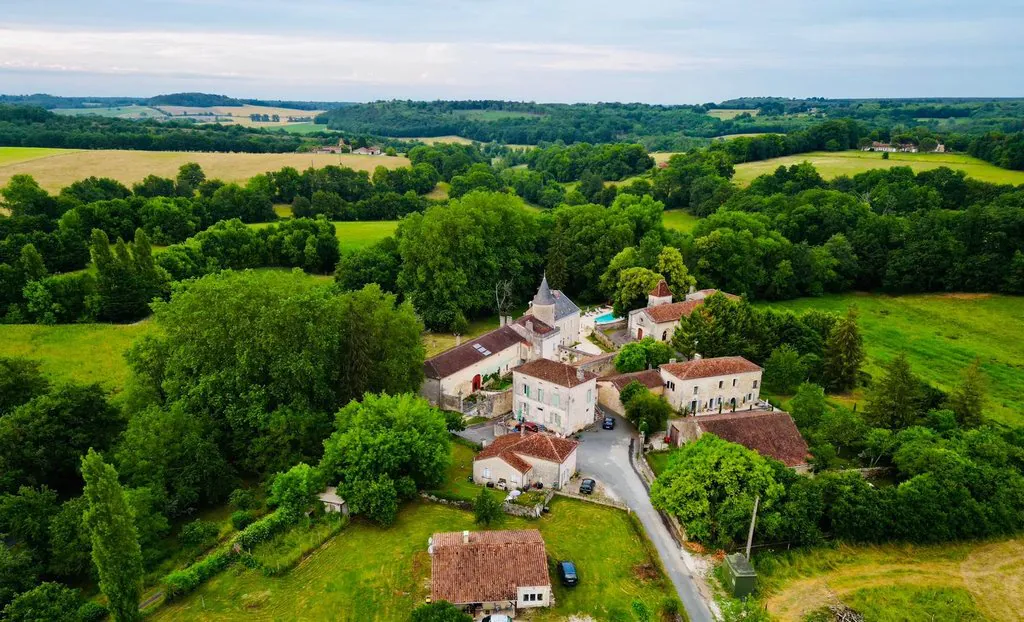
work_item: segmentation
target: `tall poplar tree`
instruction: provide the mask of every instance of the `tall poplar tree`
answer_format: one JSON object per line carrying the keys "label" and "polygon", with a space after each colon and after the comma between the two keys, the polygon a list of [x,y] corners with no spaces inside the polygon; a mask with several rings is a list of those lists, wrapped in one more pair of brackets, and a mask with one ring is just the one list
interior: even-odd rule
{"label": "tall poplar tree", "polygon": [[844,318],[837,322],[826,340],[824,370],[825,380],[830,390],[839,392],[851,390],[856,386],[858,373],[864,358],[863,341],[856,322],[857,314],[855,307],[851,307]]}
{"label": "tall poplar tree", "polygon": [[114,467],[105,463],[99,454],[90,449],[82,461],[82,475],[86,483],[83,493],[89,504],[83,518],[90,535],[92,544],[92,557],[99,575],[99,588],[108,597],[111,614],[116,622],[133,622],[140,619],[139,602],[143,569],[141,553],[134,519]]}

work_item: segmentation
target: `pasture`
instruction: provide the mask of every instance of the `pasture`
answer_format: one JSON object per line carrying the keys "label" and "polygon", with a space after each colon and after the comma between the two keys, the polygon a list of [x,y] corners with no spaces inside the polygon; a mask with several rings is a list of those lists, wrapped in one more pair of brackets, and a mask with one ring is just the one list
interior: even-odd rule
{"label": "pasture", "polygon": [[356,250],[373,244],[393,234],[400,221],[368,221],[348,222],[334,221],[335,235],[338,239],[342,254]]}
{"label": "pasture", "polygon": [[147,119],[154,118],[159,119],[168,116],[159,109],[148,106],[138,105],[131,105],[129,106],[101,107],[67,108],[58,108],[50,110],[56,114],[78,116],[87,115],[107,117],[127,119]]}
{"label": "pasture", "polygon": [[871,169],[909,166],[917,172],[946,166],[953,169],[964,170],[970,177],[987,182],[1005,184],[1024,184],[1024,172],[1003,169],[979,159],[960,154],[938,153],[891,153],[888,159],[882,159],[882,153],[855,150],[839,152],[814,152],[739,164],[735,166],[734,182],[745,187],[758,176],[772,173],[780,166],[789,166],[806,161],[814,165],[823,178],[831,179],[841,175],[852,176]]}
{"label": "pasture", "polygon": [[[348,154],[264,153],[163,152],[123,150],[92,150],[88,151],[51,149],[41,156],[37,148],[2,148],[0,158],[0,186],[5,185],[14,174],[30,174],[47,190],[55,192],[75,181],[89,176],[110,177],[130,186],[150,174],[174,178],[181,164],[195,162],[201,165],[208,178],[216,178],[229,182],[243,182],[255,175],[289,166],[302,170],[314,166],[338,165],[371,172],[379,165],[392,169],[410,165],[405,157],[369,156]],[[31,158],[18,161],[22,153],[29,154]]]}
{"label": "pasture", "polygon": [[839,600],[865,615],[865,619],[880,622],[920,620],[938,620],[1024,622],[1024,612],[1019,605],[1024,601],[1024,540],[1018,539],[983,543],[960,543],[923,547],[906,545],[852,546],[842,544],[833,549],[817,549],[757,559],[760,576],[762,601],[773,616],[783,622],[797,622],[813,611]]}
{"label": "pasture", "polygon": [[[156,106],[158,110],[174,118],[202,116],[216,117],[218,123],[243,126],[272,128],[289,126],[288,117],[315,117],[324,110],[304,110],[280,107],[247,105],[237,106],[190,107],[186,106]],[[255,122],[250,119],[251,114],[279,115],[280,119],[276,122]]]}
{"label": "pasture", "polygon": [[[426,542],[432,534],[443,531],[479,530],[472,513],[439,504],[416,501],[404,505],[394,525],[384,528],[358,519],[324,545],[293,571],[273,579],[239,565],[217,576],[186,598],[168,604],[151,613],[150,620],[284,620],[317,619],[352,620],[405,620],[412,609],[424,602],[429,592],[430,561]],[[656,612],[671,593],[669,584],[652,559],[645,537],[636,531],[626,512],[575,500],[557,499],[551,504],[551,513],[534,522],[506,516],[494,529],[540,529],[550,558],[575,560],[583,580],[575,589],[562,588],[552,573],[556,604],[552,610],[531,612],[530,619],[535,621],[564,619],[575,612],[603,620],[612,619],[613,612],[628,613],[633,598],[639,598]],[[602,546],[594,546],[592,532],[581,525],[600,525]]]}
{"label": "pasture", "polygon": [[719,109],[712,109],[707,111],[706,114],[722,120],[731,120],[742,114],[746,113],[756,117],[759,113],[759,109],[729,109],[721,108]]}
{"label": "pasture", "polygon": [[684,210],[675,209],[677,210],[667,210],[663,212],[662,218],[664,227],[681,231],[685,233],[690,233],[696,226],[700,219],[699,217],[695,216]]}
{"label": "pasture", "polygon": [[772,303],[770,307],[801,312],[812,308],[842,314],[852,305],[856,305],[867,358],[864,370],[876,377],[881,373],[881,363],[890,360],[900,351],[906,352],[915,374],[942,390],[950,390],[959,382],[962,371],[976,358],[980,359],[990,397],[986,404],[986,413],[993,421],[1012,426],[1024,426],[1024,342],[1019,338],[1024,324],[1024,297],[983,294],[931,294],[894,297],[862,293],[853,293]]}
{"label": "pasture", "polygon": [[398,140],[418,141],[428,145],[441,144],[461,144],[466,145],[471,144],[476,141],[463,137],[452,135],[447,136],[427,137],[401,138]]}

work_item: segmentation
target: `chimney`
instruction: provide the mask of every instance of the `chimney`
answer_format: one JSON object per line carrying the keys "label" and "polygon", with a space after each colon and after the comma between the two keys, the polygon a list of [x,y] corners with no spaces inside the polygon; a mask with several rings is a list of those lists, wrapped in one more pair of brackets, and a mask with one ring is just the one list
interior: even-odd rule
{"label": "chimney", "polygon": [[577,367],[576,372],[576,376],[578,381],[583,381],[584,379],[584,372],[581,367]]}
{"label": "chimney", "polygon": [[692,285],[689,287],[688,294],[694,294],[696,291],[696,287]]}
{"label": "chimney", "polygon": [[461,345],[462,341],[462,335],[460,334],[456,334],[455,337],[455,345],[457,346]]}
{"label": "chimney", "polygon": [[504,327],[506,324],[506,316],[502,315],[499,315],[499,327]]}
{"label": "chimney", "polygon": [[695,353],[692,359],[693,360],[695,361],[700,360],[702,359],[702,355],[698,353]]}
{"label": "chimney", "polygon": [[468,544],[469,542],[469,533],[471,533],[467,530],[464,530],[462,533],[463,544]]}
{"label": "chimney", "polygon": [[669,360],[669,364],[672,364],[677,362],[677,359],[675,358],[670,358]]}
{"label": "chimney", "polygon": [[531,319],[526,322],[526,327],[528,332],[532,335],[534,331],[534,325]]}

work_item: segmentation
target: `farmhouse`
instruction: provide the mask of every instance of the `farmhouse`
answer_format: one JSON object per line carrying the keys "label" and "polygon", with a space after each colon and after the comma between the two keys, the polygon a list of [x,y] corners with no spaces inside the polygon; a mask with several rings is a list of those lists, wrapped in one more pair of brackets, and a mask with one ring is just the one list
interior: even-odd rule
{"label": "farmhouse", "polygon": [[530,308],[524,316],[511,322],[502,317],[502,326],[428,359],[424,364],[425,379],[420,394],[434,404],[458,410],[462,398],[480,390],[485,377],[492,374],[505,375],[523,363],[541,358],[557,360],[559,345],[576,343],[579,337],[580,323],[580,310],[570,299],[559,291],[550,289],[544,277]]}
{"label": "farmhouse", "polygon": [[539,483],[546,487],[560,489],[567,485],[576,469],[578,442],[544,433],[529,433],[524,432],[503,435],[498,437],[474,457],[473,472],[474,482],[481,485],[492,484],[496,487],[504,489],[524,488]]}
{"label": "farmhouse", "polygon": [[[663,342],[670,340],[681,318],[689,315],[704,302],[706,298],[718,292],[714,289],[692,291],[686,295],[683,301],[672,303],[673,294],[665,281],[661,280],[648,294],[648,305],[644,308],[629,312],[627,327],[631,338],[637,340],[648,336]],[[731,294],[724,294],[731,299],[736,300],[739,298]]]}
{"label": "farmhouse", "polygon": [[596,375],[561,362],[540,358],[513,369],[513,412],[519,420],[528,420],[545,425],[547,429],[562,435],[569,435],[593,423],[595,415]]}
{"label": "farmhouse", "polygon": [[690,417],[674,420],[670,424],[669,435],[675,445],[695,440],[706,432],[728,441],[742,445],[763,455],[777,460],[798,471],[807,471],[808,446],[789,414],[782,411],[753,410],[699,417]]}
{"label": "farmhouse", "polygon": [[664,364],[659,368],[664,387],[663,393],[668,402],[678,410],[697,415],[717,413],[722,411],[753,407],[758,400],[762,372],[761,368],[741,356],[711,358],[696,358],[690,361]]}
{"label": "farmhouse", "polygon": [[641,371],[607,376],[598,379],[598,400],[601,407],[622,416],[626,412],[620,398],[620,393],[626,386],[635,381],[639,382],[648,388],[653,394],[662,395],[664,390],[664,383],[660,370],[649,369]]}
{"label": "farmhouse", "polygon": [[352,150],[351,153],[357,155],[363,155],[378,156],[382,154],[380,147],[374,146],[367,147],[362,147]]}
{"label": "farmhouse", "polygon": [[435,533],[431,538],[428,548],[431,558],[431,595],[434,602],[444,600],[476,614],[486,614],[507,611],[514,614],[518,609],[551,606],[551,588],[545,544],[538,530],[499,530],[474,532],[467,531]]}

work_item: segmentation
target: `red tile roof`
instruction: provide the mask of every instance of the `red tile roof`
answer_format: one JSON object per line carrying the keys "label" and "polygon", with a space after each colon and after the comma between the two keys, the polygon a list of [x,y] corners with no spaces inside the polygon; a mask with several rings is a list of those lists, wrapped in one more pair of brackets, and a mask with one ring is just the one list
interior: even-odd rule
{"label": "red tile roof", "polygon": [[735,374],[762,371],[759,366],[740,356],[704,358],[683,362],[663,364],[660,369],[681,380],[714,377]]}
{"label": "red tile roof", "polygon": [[526,339],[510,326],[503,326],[444,352],[425,361],[424,366],[425,377],[439,379],[449,376],[489,357],[473,346],[479,345],[494,355],[518,343],[529,343]]}
{"label": "red tile roof", "polygon": [[466,544],[462,532],[435,533],[432,538],[431,592],[433,601],[444,600],[457,605],[498,601],[517,600],[517,587],[533,587],[550,586],[545,545],[539,531],[535,530],[470,531]]}
{"label": "red tile roof", "polygon": [[779,411],[770,412],[758,411],[738,412],[734,413],[695,417],[696,421],[701,430],[728,441],[742,445],[763,455],[778,460],[791,467],[807,463],[808,447],[788,412]]}
{"label": "red tile roof", "polygon": [[600,381],[606,381],[610,382],[620,391],[633,381],[637,381],[649,388],[656,388],[663,385],[663,381],[660,372],[654,369],[635,372],[607,376],[600,379]]}
{"label": "red tile roof", "polygon": [[532,466],[520,456],[527,456],[561,464],[575,451],[579,443],[570,439],[565,439],[541,433],[511,433],[497,437],[493,442],[475,455],[474,461],[495,457],[500,458],[522,473],[529,471]]}
{"label": "red tile roof", "polygon": [[659,281],[656,287],[649,292],[649,295],[659,297],[672,296],[672,293],[666,281],[663,279]]}
{"label": "red tile roof", "polygon": [[540,335],[545,335],[550,333],[555,330],[555,329],[546,323],[538,319],[531,314],[528,314],[521,317],[515,321],[515,324],[525,327],[528,321],[533,323],[533,331]]}
{"label": "red tile roof", "polygon": [[688,316],[699,306],[703,304],[704,300],[691,300],[659,305],[645,308],[644,313],[656,323],[674,322],[679,320],[684,316]]}
{"label": "red tile roof", "polygon": [[516,367],[512,372],[522,374],[569,388],[575,387],[586,382],[598,378],[596,374],[586,371],[579,375],[577,367],[572,366],[561,362],[540,358]]}

